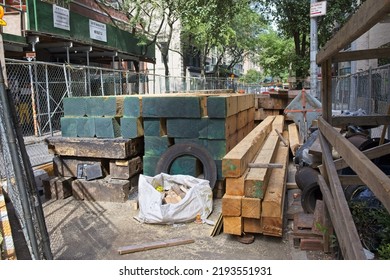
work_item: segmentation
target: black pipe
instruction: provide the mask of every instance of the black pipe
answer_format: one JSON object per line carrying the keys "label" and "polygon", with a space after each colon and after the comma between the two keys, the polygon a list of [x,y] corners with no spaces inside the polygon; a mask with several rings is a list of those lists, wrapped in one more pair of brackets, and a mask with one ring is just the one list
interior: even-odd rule
{"label": "black pipe", "polygon": [[[1,71],[0,76],[0,101],[3,106],[3,111],[5,130],[8,137],[6,137],[13,166],[15,177],[16,182],[21,198],[21,203],[26,223],[26,229],[30,239],[32,254],[32,259],[38,259],[39,255],[39,251],[38,244],[36,238],[32,217],[24,180],[23,171],[19,158],[16,140],[14,127],[12,122],[8,96],[6,93],[6,87],[5,87],[3,74]],[[3,68],[0,61],[0,69],[4,69]]]}

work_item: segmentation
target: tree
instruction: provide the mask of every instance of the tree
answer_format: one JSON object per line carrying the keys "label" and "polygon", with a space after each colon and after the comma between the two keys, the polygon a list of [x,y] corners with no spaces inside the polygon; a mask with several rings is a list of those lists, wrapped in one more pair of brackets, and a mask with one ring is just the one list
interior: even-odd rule
{"label": "tree", "polygon": [[234,31],[231,26],[232,19],[239,8],[246,1],[232,0],[182,0],[180,7],[181,20],[183,29],[184,36],[195,48],[200,54],[201,60],[200,64],[201,70],[201,75],[205,76],[205,69],[206,59],[211,49],[215,47],[226,46],[234,34]]}
{"label": "tree", "polygon": [[260,72],[253,69],[249,69],[245,75],[240,78],[240,82],[247,83],[247,84],[260,83],[261,81],[262,75]]}
{"label": "tree", "polygon": [[[294,47],[295,51],[294,60],[292,66],[296,73],[296,77],[303,78],[308,74],[310,59],[310,19],[309,15],[310,11],[310,0],[261,0],[259,1],[253,1],[261,12],[265,14],[270,15],[270,19],[274,20],[280,33],[294,40]],[[358,0],[334,0],[327,3],[327,15],[320,18],[318,21],[319,48],[328,40],[336,28],[344,24],[349,16],[357,7]]]}
{"label": "tree", "polygon": [[261,35],[267,28],[267,23],[261,15],[252,9],[248,3],[246,3],[240,7],[234,16],[230,26],[234,32],[234,36],[231,36],[227,45],[223,49],[223,54],[226,54],[230,59],[227,69],[232,70],[236,64],[242,62],[245,55],[250,58],[254,58],[254,54],[258,54],[260,50],[259,47],[259,43]]}
{"label": "tree", "polygon": [[264,70],[265,74],[274,77],[278,77],[282,79],[286,78],[289,74],[288,72],[290,68],[294,62],[294,43],[292,39],[284,37],[271,28],[270,28],[260,36],[260,44],[261,54],[259,57],[259,62]]}

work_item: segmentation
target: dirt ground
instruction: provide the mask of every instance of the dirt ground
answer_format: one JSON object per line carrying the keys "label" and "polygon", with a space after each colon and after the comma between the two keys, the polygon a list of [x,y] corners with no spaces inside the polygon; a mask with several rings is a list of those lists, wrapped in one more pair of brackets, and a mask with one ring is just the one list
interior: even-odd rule
{"label": "dirt ground", "polygon": [[[257,234],[253,243],[249,244],[240,243],[235,236],[222,233],[214,237],[210,236],[214,226],[206,224],[189,223],[162,225],[146,224],[138,222],[135,218],[140,210],[135,210],[131,199],[124,203],[96,202],[80,201],[70,197],[63,200],[50,200],[43,202],[43,207],[48,231],[50,238],[52,254],[55,260],[155,260],[163,259],[176,260],[311,260],[333,259],[331,255],[320,252],[302,251],[294,247],[292,237],[292,225],[291,221],[286,220],[284,234],[281,238]],[[121,247],[138,244],[147,244],[152,242],[168,240],[175,238],[184,238],[193,239],[194,243],[121,255],[118,251]],[[14,239],[18,259],[30,259],[23,240],[20,230]],[[221,211],[221,199],[213,199],[213,211],[208,219],[212,221],[216,221]]]}

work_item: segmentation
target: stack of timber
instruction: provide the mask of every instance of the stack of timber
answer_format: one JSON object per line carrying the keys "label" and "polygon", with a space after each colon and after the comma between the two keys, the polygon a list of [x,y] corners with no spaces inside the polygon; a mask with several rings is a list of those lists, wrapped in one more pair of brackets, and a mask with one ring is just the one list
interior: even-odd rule
{"label": "stack of timber", "polygon": [[266,117],[271,116],[282,115],[284,110],[287,106],[297,95],[295,91],[276,91],[274,92],[269,92],[260,94],[256,94],[255,105],[255,121],[259,122],[264,120]]}
{"label": "stack of timber", "polygon": [[49,153],[54,154],[53,161],[53,176],[43,182],[46,199],[64,199],[72,195],[77,199],[81,200],[123,202],[127,201],[131,188],[137,186],[138,176],[142,173],[143,167],[142,157],[144,153],[143,129],[141,113],[141,98],[137,96],[111,96],[107,97],[73,97],[64,99],[64,115],[61,119],[61,137],[50,137],[46,139]]}
{"label": "stack of timber", "polygon": [[[288,132],[284,130],[284,115],[277,116],[269,116],[258,125],[223,158],[222,163],[222,168],[223,176],[226,177],[226,192],[222,199],[222,207],[223,225],[224,233],[236,235],[241,235],[244,233],[263,233],[261,234],[281,237],[283,233],[283,208],[286,189],[287,170],[289,151],[288,142],[284,139],[288,139]],[[248,166],[264,166],[261,168]],[[282,131],[283,138],[278,134]],[[274,168],[278,164],[280,168]]]}
{"label": "stack of timber", "polygon": [[[145,152],[143,159],[143,174],[150,176],[155,176],[156,167],[162,155],[166,153],[172,145],[186,143],[195,143],[207,149],[217,168],[217,181],[214,187],[214,194],[222,197],[224,190],[224,179],[222,175],[222,158],[254,128],[254,94],[242,94],[220,93],[216,94],[204,93],[176,93],[174,94],[148,95],[142,97],[142,114],[144,126]],[[203,167],[198,158],[188,155],[183,155],[175,159],[170,167],[169,173],[173,175],[178,174],[190,175],[196,177],[200,176],[203,172]]]}

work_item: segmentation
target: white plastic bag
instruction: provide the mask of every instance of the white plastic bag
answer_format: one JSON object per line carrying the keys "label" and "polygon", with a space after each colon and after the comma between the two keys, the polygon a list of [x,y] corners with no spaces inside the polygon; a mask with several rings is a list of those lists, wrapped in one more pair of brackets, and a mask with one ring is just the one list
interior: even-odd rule
{"label": "white plastic bag", "polygon": [[[170,224],[194,221],[197,214],[200,214],[203,221],[211,214],[213,202],[212,199],[212,190],[208,180],[200,179],[187,175],[171,175],[162,173],[153,177],[142,175],[139,176],[138,190],[139,210],[138,219],[145,223]],[[189,190],[180,202],[173,204],[162,204],[163,194],[155,189],[156,185],[162,186],[164,190],[168,190],[174,185],[183,185],[190,189]]]}

